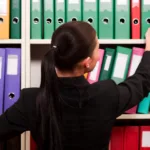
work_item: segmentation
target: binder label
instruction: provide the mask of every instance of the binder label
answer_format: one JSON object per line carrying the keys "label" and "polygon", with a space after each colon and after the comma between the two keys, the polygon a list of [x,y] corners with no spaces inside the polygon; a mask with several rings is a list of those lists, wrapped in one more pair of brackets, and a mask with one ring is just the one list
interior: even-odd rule
{"label": "binder label", "polygon": [[150,0],[144,0],[144,5],[150,5]]}
{"label": "binder label", "polygon": [[64,0],[58,0],[58,3],[64,3]]}
{"label": "binder label", "polygon": [[96,0],[85,0],[85,2],[96,2]]}
{"label": "binder label", "polygon": [[0,15],[6,16],[7,14],[7,0],[0,0]]}
{"label": "binder label", "polygon": [[12,7],[14,9],[18,9],[19,7],[19,0],[13,0]]}
{"label": "binder label", "polygon": [[0,57],[0,80],[2,77],[2,57]]}
{"label": "binder label", "polygon": [[123,78],[124,76],[126,65],[128,57],[128,55],[119,53],[118,54],[116,62],[116,65],[114,71],[114,75],[113,76],[117,78]]}
{"label": "binder label", "polygon": [[139,0],[133,0],[133,3],[139,3]]}
{"label": "binder label", "polygon": [[105,2],[111,3],[111,0],[100,0],[100,2],[102,2],[107,3]]}
{"label": "binder label", "polygon": [[127,1],[129,0],[117,0],[117,5],[127,5]]}
{"label": "binder label", "polygon": [[131,64],[131,67],[129,76],[132,76],[135,72],[142,58],[142,56],[134,55],[133,56]]}
{"label": "binder label", "polygon": [[150,147],[150,141],[149,143],[150,136],[150,132],[149,131],[145,131],[143,132],[142,133],[142,147],[148,147],[146,148]]}
{"label": "binder label", "polygon": [[39,0],[33,0],[33,2],[37,2],[38,4]]}
{"label": "binder label", "polygon": [[69,4],[79,4],[79,0],[69,0]]}
{"label": "binder label", "polygon": [[104,70],[108,71],[109,69],[110,64],[111,60],[112,57],[108,55],[107,54],[106,58],[107,56],[105,65]]}
{"label": "binder label", "polygon": [[18,73],[18,56],[16,55],[8,55],[7,66],[7,74],[10,75],[17,75]]}
{"label": "binder label", "polygon": [[99,60],[96,64],[96,65],[93,71],[91,72],[90,73],[89,79],[93,81],[97,80],[96,79],[96,75],[97,77],[98,69],[100,64]]}

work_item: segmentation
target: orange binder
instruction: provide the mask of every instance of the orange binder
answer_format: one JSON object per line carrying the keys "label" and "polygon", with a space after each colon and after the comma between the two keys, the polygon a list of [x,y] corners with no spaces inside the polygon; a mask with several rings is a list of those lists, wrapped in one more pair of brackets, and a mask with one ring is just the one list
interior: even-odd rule
{"label": "orange binder", "polygon": [[140,28],[141,20],[140,13],[141,13],[140,10],[141,12],[140,7],[140,0],[131,0],[131,13],[132,27],[132,39],[140,39]]}
{"label": "orange binder", "polygon": [[0,3],[0,39],[9,39],[9,26],[10,12],[10,0],[1,0]]}

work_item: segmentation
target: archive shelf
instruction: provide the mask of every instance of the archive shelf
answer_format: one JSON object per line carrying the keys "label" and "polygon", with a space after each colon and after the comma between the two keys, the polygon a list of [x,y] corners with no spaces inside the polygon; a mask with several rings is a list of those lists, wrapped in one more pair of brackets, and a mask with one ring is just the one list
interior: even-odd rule
{"label": "archive shelf", "polygon": [[20,39],[1,39],[0,42],[0,44],[22,44],[22,40]]}
{"label": "archive shelf", "polygon": [[150,114],[124,114],[122,115],[117,118],[118,120],[122,119],[126,120],[125,119],[129,120],[133,119],[131,120],[141,119],[139,120],[146,119],[150,119]]}
{"label": "archive shelf", "polygon": [[[145,44],[145,40],[143,39],[99,39],[99,43],[102,44],[127,44],[134,45],[137,44],[135,45],[140,44]],[[50,44],[51,43],[51,39],[30,39],[30,44]]]}

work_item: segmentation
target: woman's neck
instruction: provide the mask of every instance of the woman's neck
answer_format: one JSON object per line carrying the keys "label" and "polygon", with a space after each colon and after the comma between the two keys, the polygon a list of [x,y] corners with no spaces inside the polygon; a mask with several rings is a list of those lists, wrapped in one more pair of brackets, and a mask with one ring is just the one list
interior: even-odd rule
{"label": "woman's neck", "polygon": [[70,71],[61,71],[56,68],[56,73],[58,77],[76,77],[84,75],[84,71],[78,70],[77,69],[69,72]]}

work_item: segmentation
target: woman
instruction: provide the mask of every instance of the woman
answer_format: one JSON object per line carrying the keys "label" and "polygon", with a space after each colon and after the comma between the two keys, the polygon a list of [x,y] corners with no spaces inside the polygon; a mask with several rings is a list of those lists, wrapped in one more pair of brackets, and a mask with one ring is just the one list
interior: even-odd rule
{"label": "woman", "polygon": [[150,30],[148,30],[146,37],[146,51],[138,68],[135,74],[117,86],[114,81],[110,80],[103,81],[92,84],[89,84],[83,75],[88,72],[92,71],[96,64],[98,57],[99,42],[98,41],[95,30],[87,23],[83,22],[70,22],[61,26],[54,32],[51,44],[50,49],[42,61],[41,80],[40,88],[31,88],[22,90],[19,100],[0,117],[0,140],[8,139],[25,131],[30,130],[33,137],[37,144],[39,149],[44,150],[103,150],[107,148],[112,128],[117,117],[132,107],[138,104],[143,98],[147,96],[150,89]]}

